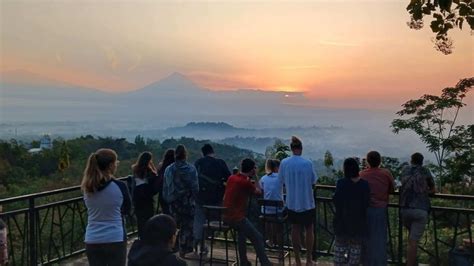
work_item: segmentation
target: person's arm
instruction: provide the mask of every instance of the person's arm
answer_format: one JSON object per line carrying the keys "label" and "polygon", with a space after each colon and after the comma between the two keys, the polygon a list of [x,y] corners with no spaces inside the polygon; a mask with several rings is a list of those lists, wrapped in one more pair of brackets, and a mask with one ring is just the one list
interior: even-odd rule
{"label": "person's arm", "polygon": [[367,182],[367,184],[364,196],[364,203],[366,208],[368,208],[370,204],[370,187]]}
{"label": "person's arm", "polygon": [[149,170],[152,172],[156,175],[157,175],[157,169],[154,164],[153,161],[150,161],[149,164]]}
{"label": "person's arm", "polygon": [[221,160],[222,164],[223,174],[222,178],[224,183],[227,182],[228,179],[231,175],[231,173],[225,161],[223,160]]}
{"label": "person's arm", "polygon": [[338,180],[336,184],[336,188],[333,196],[334,205],[335,204],[337,208],[338,204],[340,197],[340,195],[341,191],[340,193],[341,188],[339,187],[341,187],[340,180]]}
{"label": "person's arm", "polygon": [[389,180],[389,191],[387,192],[392,193],[394,193],[395,189],[395,182],[394,178],[389,170],[386,169]]}
{"label": "person's arm", "polygon": [[114,180],[121,192],[123,197],[123,203],[122,201],[121,211],[123,215],[127,215],[130,213],[132,205],[132,202],[131,197],[128,190],[127,185],[123,182],[119,180]]}
{"label": "person's arm", "polygon": [[427,184],[429,189],[429,193],[432,194],[436,193],[436,189],[434,179],[429,169],[425,168],[427,173]]}
{"label": "person's arm", "polygon": [[285,168],[283,164],[283,162],[282,162],[279,169],[278,178],[280,182],[280,183],[284,189],[286,189],[285,184],[285,182],[284,177],[286,173]]}
{"label": "person's arm", "polygon": [[198,174],[196,168],[193,167],[192,172],[191,170],[190,183],[190,188],[193,194],[196,195],[199,191],[199,187]]}
{"label": "person's arm", "polygon": [[310,160],[311,174],[311,178],[312,178],[311,180],[313,185],[315,185],[317,183],[318,177],[314,170],[313,164]]}
{"label": "person's arm", "polygon": [[156,172],[150,172],[148,178],[148,185],[152,196],[156,195],[160,190],[160,181],[158,176]]}
{"label": "person's arm", "polygon": [[159,162],[156,168],[157,172],[158,175],[159,173],[162,169],[161,169],[163,166],[163,162],[161,162],[163,161]]}
{"label": "person's arm", "polygon": [[254,191],[253,193],[258,196],[261,195],[262,195],[263,190],[262,189],[259,183],[260,182],[253,182],[255,183],[254,185],[255,189],[254,187]]}

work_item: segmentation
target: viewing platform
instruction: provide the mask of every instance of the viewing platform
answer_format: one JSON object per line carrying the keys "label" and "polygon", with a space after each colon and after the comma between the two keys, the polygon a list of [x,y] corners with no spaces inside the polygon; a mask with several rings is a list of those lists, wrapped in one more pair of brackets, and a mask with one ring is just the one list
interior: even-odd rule
{"label": "viewing platform", "polygon": [[[8,229],[9,257],[10,265],[32,265],[45,264],[85,265],[84,246],[84,234],[87,221],[87,213],[79,186],[4,199],[0,200],[3,210],[0,216],[5,222]],[[474,196],[463,195],[436,194],[431,197],[432,207],[428,224],[425,233],[420,242],[419,251],[419,262],[423,264],[436,265],[449,265],[449,259],[454,253],[473,257],[473,242]],[[315,265],[330,265],[335,238],[332,223],[334,212],[332,197],[335,186],[317,185],[314,189],[314,195],[317,206],[315,233],[316,237],[316,248],[312,252],[317,261],[322,260]],[[398,193],[391,194],[388,212],[388,241],[387,245],[388,263],[399,265],[403,265],[406,253],[407,231],[402,227],[399,217]],[[248,217],[261,230],[262,226],[259,221],[259,208],[254,200],[249,206]],[[134,240],[137,230],[132,226],[128,226],[129,241]],[[249,259],[254,265],[255,259],[252,248],[249,246]],[[231,242],[229,254],[232,260],[236,253]],[[215,256],[222,257],[222,249],[219,244]],[[291,243],[285,243],[287,250],[291,252]],[[189,261],[191,265],[198,265],[198,261]],[[464,251],[457,251],[461,246]]]}

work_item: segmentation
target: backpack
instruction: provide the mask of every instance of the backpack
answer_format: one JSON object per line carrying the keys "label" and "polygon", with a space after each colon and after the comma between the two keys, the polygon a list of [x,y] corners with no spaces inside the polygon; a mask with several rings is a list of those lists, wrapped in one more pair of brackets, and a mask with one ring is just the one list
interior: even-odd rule
{"label": "backpack", "polygon": [[400,191],[400,195],[402,207],[408,208],[413,207],[412,205],[417,195],[426,193],[428,186],[426,181],[426,177],[419,167],[411,170],[410,174],[402,185]]}
{"label": "backpack", "polygon": [[[197,165],[197,169],[199,186],[199,198],[202,203],[207,204],[214,204],[223,198],[225,189],[223,178],[216,179],[204,174],[202,170],[200,165]],[[217,167],[219,166],[214,166]]]}
{"label": "backpack", "polygon": [[176,193],[175,176],[178,169],[177,170],[174,164],[172,164],[168,170],[168,171],[172,171],[173,174],[169,175],[166,175],[167,171],[166,170],[163,179],[163,198],[167,203],[171,203],[175,201],[178,197],[178,194]]}

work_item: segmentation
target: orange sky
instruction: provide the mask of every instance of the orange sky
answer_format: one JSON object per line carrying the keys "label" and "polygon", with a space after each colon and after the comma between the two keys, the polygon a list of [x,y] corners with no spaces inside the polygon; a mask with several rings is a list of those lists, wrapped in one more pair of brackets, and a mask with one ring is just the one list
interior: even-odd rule
{"label": "orange sky", "polygon": [[109,91],[123,91],[136,89],[177,71],[187,75],[197,83],[213,90],[247,88],[257,88],[268,90],[305,91],[310,98],[336,100],[348,98],[399,102],[424,93],[436,93],[446,86],[454,85],[460,78],[473,76],[474,42],[468,30],[452,30],[450,34],[455,41],[455,54],[446,56],[434,50],[428,20],[425,29],[418,31],[410,30],[405,24],[410,19],[405,9],[407,1],[388,1],[382,0],[364,1],[254,2],[232,1],[212,2],[208,1],[175,3],[95,1],[68,2],[26,1],[7,1],[1,0],[1,71],[21,69],[66,82]]}

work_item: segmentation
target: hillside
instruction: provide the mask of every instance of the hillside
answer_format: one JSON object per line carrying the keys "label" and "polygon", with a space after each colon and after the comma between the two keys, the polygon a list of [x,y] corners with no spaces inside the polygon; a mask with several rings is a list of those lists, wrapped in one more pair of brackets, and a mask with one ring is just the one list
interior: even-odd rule
{"label": "hillside", "polygon": [[37,147],[40,142],[24,143],[13,140],[8,141],[0,140],[0,195],[9,197],[66,187],[80,184],[84,167],[88,156],[100,148],[110,148],[116,150],[120,163],[116,177],[126,176],[131,173],[131,166],[142,151],[151,151],[154,156],[154,161],[157,165],[163,154],[167,149],[174,148],[179,144],[184,144],[188,150],[188,161],[192,163],[201,156],[200,148],[206,143],[211,143],[219,157],[226,161],[230,169],[238,165],[241,159],[248,157],[258,159],[262,156],[249,150],[238,148],[234,146],[206,141],[199,141],[191,138],[167,139],[161,142],[156,140],[144,139],[138,136],[135,142],[130,142],[123,138],[101,137],[94,137],[89,135],[67,140],[67,153],[69,157],[70,165],[62,174],[58,169],[58,164],[61,157],[61,153],[64,149],[64,140],[58,138],[53,141],[53,149],[44,151],[34,154],[28,153],[28,148]]}

